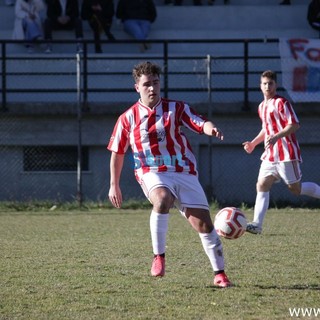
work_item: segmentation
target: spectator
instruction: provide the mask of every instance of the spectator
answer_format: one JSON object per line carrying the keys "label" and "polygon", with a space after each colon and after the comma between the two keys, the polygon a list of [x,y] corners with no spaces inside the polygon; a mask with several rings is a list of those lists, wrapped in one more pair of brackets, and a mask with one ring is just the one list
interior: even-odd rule
{"label": "spectator", "polygon": [[312,28],[318,31],[320,31],[320,0],[312,0],[309,5],[308,8],[307,19],[309,23]]}
{"label": "spectator", "polygon": [[[47,0],[47,18],[45,19],[44,26],[45,39],[49,41],[52,40],[52,30],[75,30],[75,35],[77,40],[82,40],[83,36],[82,22],[79,16],[79,9],[77,0]],[[47,43],[46,53],[51,53],[52,49],[51,44]],[[81,43],[77,43],[77,51],[80,52],[82,51]]]}
{"label": "spectator", "polygon": [[26,40],[26,45],[29,52],[33,52],[33,43],[37,40],[43,37],[42,23],[40,15],[42,10],[45,8],[44,4],[42,0],[17,0],[15,6],[15,17],[13,33],[12,39],[17,40]]}
{"label": "spectator", "polygon": [[114,4],[113,0],[83,0],[81,12],[81,17],[83,20],[87,20],[93,32],[95,45],[95,53],[102,53],[102,50],[100,40],[100,33],[104,32],[110,41],[115,41],[115,37],[113,35],[110,31],[114,14]]}
{"label": "spectator", "polygon": [[291,0],[284,0],[279,4],[282,5],[291,5]]}
{"label": "spectator", "polygon": [[[153,0],[119,0],[117,7],[116,13],[116,17],[122,21],[125,31],[135,39],[138,40],[146,40],[148,37],[150,31],[151,25],[155,20],[157,16],[156,8]],[[142,43],[141,51],[143,52],[149,48],[148,44]]]}

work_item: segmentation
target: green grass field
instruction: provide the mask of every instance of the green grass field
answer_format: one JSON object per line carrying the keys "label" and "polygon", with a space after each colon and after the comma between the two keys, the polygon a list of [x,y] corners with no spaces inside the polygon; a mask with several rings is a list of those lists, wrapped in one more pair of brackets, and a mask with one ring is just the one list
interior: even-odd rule
{"label": "green grass field", "polygon": [[[23,319],[78,319],[172,319],[176,320],[199,319],[246,319],[292,319],[290,312],[293,308],[320,308],[320,229],[320,210],[296,209],[272,209],[267,214],[264,232],[261,236],[246,234],[238,240],[223,240],[226,263],[226,271],[235,286],[227,289],[217,289],[212,286],[212,271],[201,245],[199,237],[176,211],[171,212],[167,246],[167,272],[165,278],[152,278],[149,273],[152,256],[149,229],[149,210],[127,210],[106,209],[59,211],[20,212],[0,210],[0,245],[1,249],[0,272],[0,320]],[[320,310],[318,316],[312,314],[303,318],[313,319],[320,318]],[[252,210],[245,210],[248,219],[252,219]]]}

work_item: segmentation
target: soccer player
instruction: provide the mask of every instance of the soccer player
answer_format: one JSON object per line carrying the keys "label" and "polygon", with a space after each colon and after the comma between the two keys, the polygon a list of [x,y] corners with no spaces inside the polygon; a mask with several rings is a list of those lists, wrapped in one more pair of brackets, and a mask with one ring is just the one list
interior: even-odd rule
{"label": "soccer player", "polygon": [[120,189],[119,182],[124,160],[124,155],[130,144],[133,155],[135,176],[144,193],[153,206],[150,218],[150,226],[152,245],[154,255],[151,270],[151,276],[165,276],[165,262],[166,238],[168,227],[170,209],[175,205],[192,226],[199,234],[203,247],[209,259],[215,274],[213,284],[219,287],[227,287],[232,286],[224,271],[224,260],[222,244],[215,230],[210,216],[209,207],[203,188],[199,183],[196,160],[186,136],[182,132],[180,128],[184,127],[196,133],[216,137],[223,141],[223,134],[212,122],[199,115],[187,103],[162,98],[160,94],[160,80],[161,68],[156,64],[149,62],[142,62],[134,67],[132,72],[135,83],[135,89],[141,98],[119,117],[113,131],[108,148],[112,152],[110,162],[110,180],[109,199],[115,207],[120,208],[122,203],[122,193]]}
{"label": "soccer player", "polygon": [[259,116],[262,122],[262,129],[252,141],[247,141],[243,143],[244,149],[248,154],[252,153],[256,146],[264,141],[265,148],[261,158],[261,164],[256,187],[257,192],[254,210],[254,218],[252,223],[248,223],[247,227],[247,231],[253,234],[260,234],[262,231],[262,226],[269,204],[269,193],[273,184],[282,180],[294,195],[306,195],[320,199],[320,187],[316,183],[310,182],[301,182],[302,175],[300,169],[300,164],[302,161],[300,149],[295,133],[300,127],[298,119],[290,102],[286,99],[278,95],[276,91],[277,87],[277,82],[276,73],[269,69],[261,74],[260,88],[264,96],[264,101],[261,102],[258,109]]}

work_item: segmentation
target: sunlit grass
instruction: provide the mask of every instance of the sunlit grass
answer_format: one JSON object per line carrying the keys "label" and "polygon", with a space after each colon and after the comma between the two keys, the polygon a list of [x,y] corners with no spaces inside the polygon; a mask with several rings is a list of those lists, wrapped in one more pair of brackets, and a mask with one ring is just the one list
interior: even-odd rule
{"label": "sunlit grass", "polygon": [[[170,218],[167,248],[167,272],[164,278],[153,278],[149,276],[152,254],[149,230],[149,209],[139,210],[95,209],[85,211],[73,210],[66,211],[7,212],[0,212],[0,245],[1,249],[0,268],[0,319],[191,319],[290,319],[289,308],[298,307],[320,307],[320,272],[319,267],[320,255],[319,240],[320,210],[296,209],[270,210],[267,215],[263,234],[259,236],[247,234],[237,240],[223,240],[227,273],[236,286],[228,289],[217,289],[212,286],[212,272],[197,235],[183,218],[175,210]],[[252,218],[252,210],[246,209],[247,218]]]}

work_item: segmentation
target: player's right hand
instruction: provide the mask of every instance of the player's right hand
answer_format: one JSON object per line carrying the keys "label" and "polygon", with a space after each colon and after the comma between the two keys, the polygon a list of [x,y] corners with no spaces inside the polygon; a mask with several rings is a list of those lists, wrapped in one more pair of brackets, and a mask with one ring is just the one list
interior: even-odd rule
{"label": "player's right hand", "polygon": [[119,208],[121,207],[122,203],[122,195],[121,191],[119,187],[118,188],[114,187],[110,187],[108,196],[110,201],[114,207]]}

